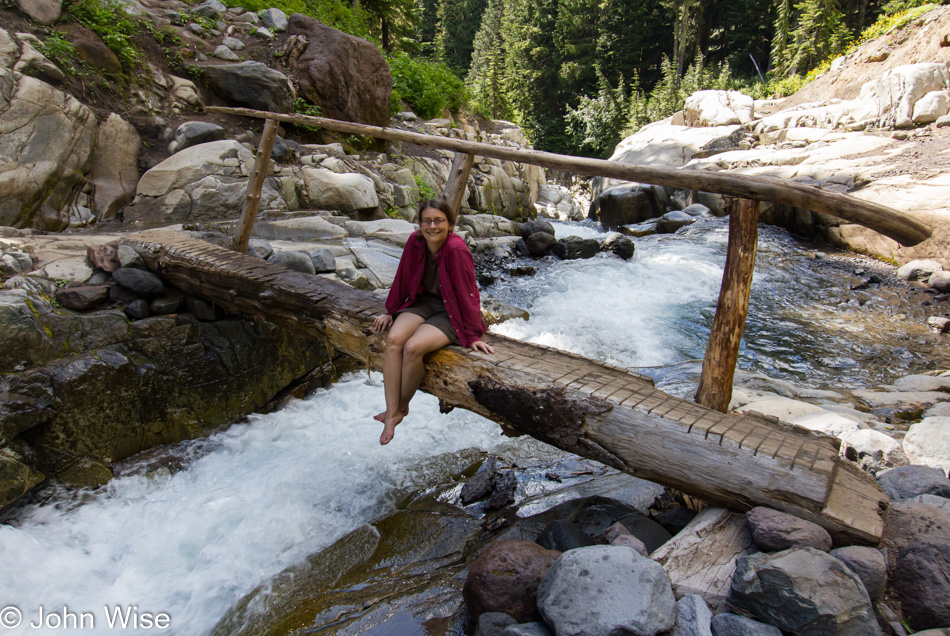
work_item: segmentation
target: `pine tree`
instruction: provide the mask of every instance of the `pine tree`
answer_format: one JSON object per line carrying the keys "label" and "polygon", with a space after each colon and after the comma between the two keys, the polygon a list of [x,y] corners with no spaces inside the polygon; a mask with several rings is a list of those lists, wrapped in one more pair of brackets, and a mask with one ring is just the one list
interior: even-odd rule
{"label": "pine tree", "polygon": [[772,41],[770,66],[781,77],[788,75],[791,64],[790,44],[792,36],[792,13],[791,0],[776,0],[777,8],[777,14],[774,25],[775,31]]}
{"label": "pine tree", "polygon": [[481,25],[474,39],[472,61],[467,82],[472,92],[475,107],[494,119],[505,119],[511,117],[510,108],[506,94],[508,80],[506,72],[507,44],[504,34],[505,0],[490,0],[482,17]]}
{"label": "pine tree", "polygon": [[440,0],[438,15],[439,16],[435,47],[438,59],[443,62],[459,76],[465,76],[471,65],[475,34],[479,28],[487,0]]}
{"label": "pine tree", "polygon": [[823,61],[843,51],[850,38],[850,33],[844,23],[843,15],[838,9],[835,0],[804,0],[794,6],[799,14],[798,23],[791,35],[791,43],[789,53],[789,72],[802,74],[815,67]]}

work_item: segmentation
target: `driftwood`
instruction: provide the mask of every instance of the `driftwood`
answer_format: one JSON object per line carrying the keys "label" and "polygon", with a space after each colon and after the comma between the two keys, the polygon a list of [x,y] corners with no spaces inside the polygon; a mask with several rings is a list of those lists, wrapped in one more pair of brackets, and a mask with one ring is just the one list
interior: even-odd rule
{"label": "driftwood", "polygon": [[727,611],[731,583],[738,558],[756,552],[750,529],[744,516],[716,507],[706,507],[683,530],[649,556],[661,564],[669,576],[677,599],[689,594],[699,594],[715,613]]}
{"label": "driftwood", "polygon": [[[838,456],[837,440],[755,414],[723,414],[656,390],[650,378],[575,355],[490,334],[484,339],[497,349],[493,356],[449,346],[428,357],[422,389],[438,397],[444,405],[464,408],[501,423],[507,430],[527,434],[565,450],[735,510],[764,505],[813,520],[837,535],[854,541],[878,543],[883,529],[881,514],[888,500],[872,477]],[[380,369],[385,340],[371,331],[372,318],[384,311],[382,301],[372,294],[334,281],[297,272],[174,232],[153,230],[125,237],[122,242],[135,247],[151,269],[189,294],[198,295],[234,313],[262,319],[319,337],[373,368]]]}
{"label": "driftwood", "polygon": [[824,213],[859,224],[892,238],[905,246],[915,245],[930,237],[931,229],[921,222],[889,207],[791,181],[768,177],[648,166],[569,156],[534,150],[513,148],[400,130],[295,114],[282,114],[242,108],[206,107],[207,111],[274,120],[302,125],[319,126],[341,132],[369,135],[376,138],[410,143],[499,159],[531,164],[576,173],[721,194],[758,201],[769,201]]}

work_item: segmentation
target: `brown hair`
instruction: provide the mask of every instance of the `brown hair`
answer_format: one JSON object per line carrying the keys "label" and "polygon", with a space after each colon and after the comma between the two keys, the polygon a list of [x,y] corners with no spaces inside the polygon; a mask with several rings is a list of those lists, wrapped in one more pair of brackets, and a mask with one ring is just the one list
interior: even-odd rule
{"label": "brown hair", "polygon": [[422,201],[419,206],[416,217],[416,222],[420,224],[422,212],[429,208],[435,209],[444,213],[451,228],[455,226],[457,219],[457,213],[453,211],[448,202],[443,199],[428,199]]}

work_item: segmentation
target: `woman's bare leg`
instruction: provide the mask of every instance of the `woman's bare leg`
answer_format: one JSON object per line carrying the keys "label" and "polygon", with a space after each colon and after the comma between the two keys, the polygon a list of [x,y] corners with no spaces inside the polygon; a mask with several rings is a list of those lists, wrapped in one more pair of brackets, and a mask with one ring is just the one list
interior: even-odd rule
{"label": "woman's bare leg", "polygon": [[390,329],[384,354],[383,368],[384,378],[384,389],[386,404],[386,411],[375,416],[376,420],[385,423],[392,421],[391,428],[395,427],[409,411],[401,412],[399,408],[402,380],[401,378],[405,345],[424,321],[423,317],[409,313],[403,313],[398,316]]}
{"label": "woman's bare leg", "polygon": [[400,411],[408,411],[408,405],[421,383],[424,375],[424,356],[451,343],[448,337],[438,328],[428,324],[422,324],[407,342],[403,350],[400,397]]}

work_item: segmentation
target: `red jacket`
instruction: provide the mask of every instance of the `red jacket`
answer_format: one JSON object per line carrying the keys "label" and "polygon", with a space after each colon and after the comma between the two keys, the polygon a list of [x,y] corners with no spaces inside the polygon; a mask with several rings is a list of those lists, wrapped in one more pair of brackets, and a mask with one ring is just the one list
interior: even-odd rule
{"label": "red jacket", "polygon": [[[469,347],[487,331],[480,309],[480,297],[476,280],[472,255],[464,240],[455,233],[450,232],[444,244],[435,255],[439,268],[439,280],[442,298],[450,321],[462,346]],[[394,281],[386,301],[387,312],[391,315],[413,304],[421,291],[425,262],[426,241],[419,230],[409,237],[398,266]]]}

